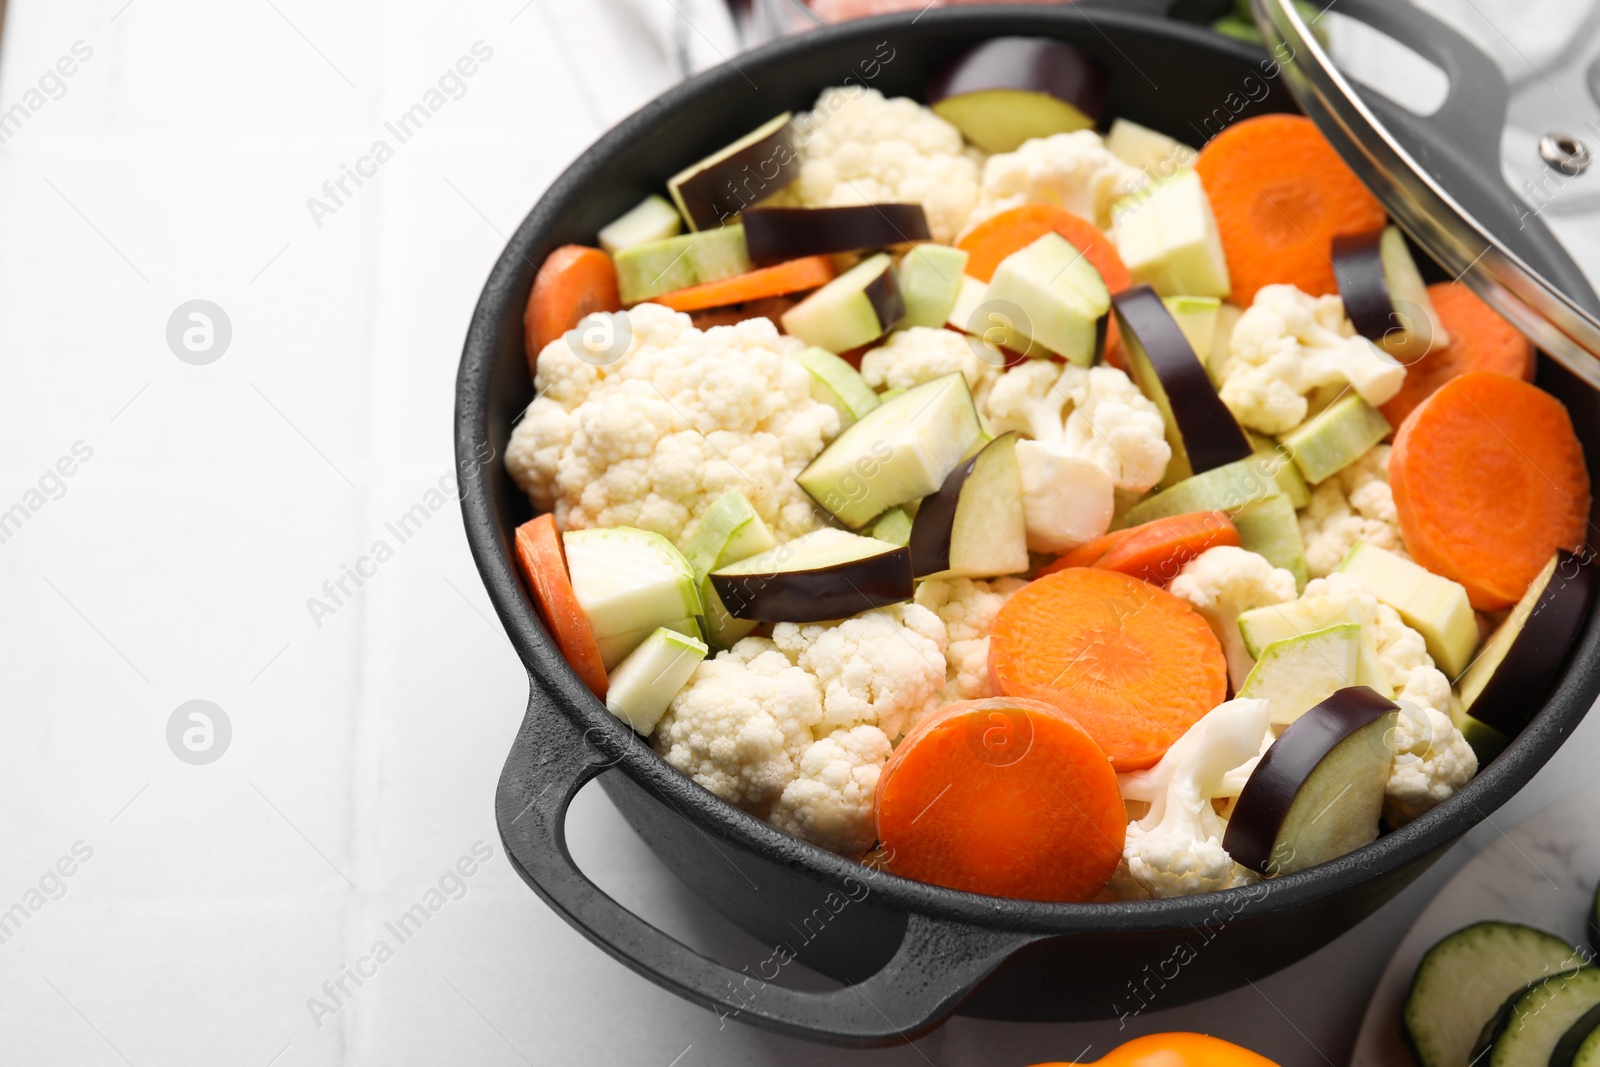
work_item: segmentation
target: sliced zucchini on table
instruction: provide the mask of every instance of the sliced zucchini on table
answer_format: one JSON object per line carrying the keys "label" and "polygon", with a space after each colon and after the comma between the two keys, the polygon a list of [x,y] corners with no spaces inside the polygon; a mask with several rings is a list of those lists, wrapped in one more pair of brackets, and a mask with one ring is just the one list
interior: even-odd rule
{"label": "sliced zucchini on table", "polygon": [[1563,1036],[1558,1040],[1549,1060],[1550,1067],[1597,1067],[1600,1063],[1600,1006],[1592,1008],[1571,1025]]}
{"label": "sliced zucchini on table", "polygon": [[1443,938],[1425,953],[1412,982],[1402,1015],[1404,1032],[1422,1067],[1467,1067],[1482,1031],[1508,998],[1525,989],[1530,982],[1570,969],[1581,960],[1573,947],[1558,936],[1523,924],[1489,921],[1472,924]]}
{"label": "sliced zucchini on table", "polygon": [[1600,1027],[1589,1032],[1575,1051],[1570,1062],[1570,1067],[1600,1067]]}
{"label": "sliced zucchini on table", "polygon": [[1511,997],[1484,1030],[1470,1062],[1488,1067],[1544,1067],[1555,1062],[1553,1056],[1559,1043],[1571,1028],[1600,1004],[1600,968],[1586,966],[1539,979]]}

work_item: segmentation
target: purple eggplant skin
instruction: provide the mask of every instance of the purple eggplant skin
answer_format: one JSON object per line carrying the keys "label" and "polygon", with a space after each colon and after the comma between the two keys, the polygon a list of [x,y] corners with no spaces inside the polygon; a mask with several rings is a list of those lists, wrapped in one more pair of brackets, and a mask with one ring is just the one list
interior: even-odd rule
{"label": "purple eggplant skin", "polygon": [[1541,707],[1586,619],[1597,582],[1594,559],[1587,552],[1582,556],[1560,549],[1557,565],[1525,624],[1491,678],[1467,712],[1474,718],[1512,738],[1522,731]]}
{"label": "purple eggplant skin", "polygon": [[1346,313],[1359,335],[1379,342],[1400,323],[1389,287],[1380,252],[1382,229],[1366,233],[1335,236],[1331,246],[1331,258],[1339,291]]}
{"label": "purple eggplant skin", "polygon": [[885,334],[894,328],[906,315],[906,308],[892,263],[886,266],[882,272],[865,286],[862,291],[874,310]]}
{"label": "purple eggplant skin", "polygon": [[981,449],[952,470],[936,493],[923,498],[913,522],[908,544],[913,575],[918,578],[949,569],[954,524],[962,490],[975,468]]}
{"label": "purple eggplant skin", "polygon": [[1130,363],[1138,371],[1141,354],[1156,378],[1180,435],[1193,474],[1198,474],[1252,457],[1254,451],[1235,417],[1222,402],[1205,369],[1160,297],[1145,284],[1112,295],[1112,305],[1119,322]]}
{"label": "purple eggplant skin", "polygon": [[840,564],[809,570],[743,575],[710,574],[711,583],[732,617],[761,622],[816,622],[847,618],[869,609],[912,600],[914,589],[909,548],[899,547],[894,550]]}
{"label": "purple eggplant skin", "polygon": [[1337,691],[1290,724],[1261,758],[1241,792],[1224,834],[1223,847],[1236,862],[1265,876],[1273,873],[1275,844],[1282,825],[1306,779],[1340,742],[1399,706],[1368,687],[1352,686]]}
{"label": "purple eggplant skin", "polygon": [[763,266],[812,255],[848,253],[931,239],[924,208],[919,204],[884,203],[828,207],[783,207],[746,209],[741,215],[749,257],[754,265]]}
{"label": "purple eggplant skin", "polygon": [[1109,70],[1079,50],[1051,38],[1003,37],[991,39],[952,59],[933,74],[926,86],[926,99],[930,105],[951,97],[989,90],[1013,90],[1041,93],[1070,104],[1098,123],[1110,86]]}
{"label": "purple eggplant skin", "polygon": [[790,123],[713,165],[694,173],[677,187],[693,230],[711,229],[730,221],[747,207],[765,198],[791,182],[800,172],[801,158],[795,143],[794,125]]}

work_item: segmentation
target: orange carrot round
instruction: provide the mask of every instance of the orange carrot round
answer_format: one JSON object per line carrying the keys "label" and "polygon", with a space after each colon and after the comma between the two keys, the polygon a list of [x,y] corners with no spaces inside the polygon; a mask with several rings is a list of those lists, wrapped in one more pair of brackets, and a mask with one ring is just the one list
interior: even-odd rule
{"label": "orange carrot round", "polygon": [[1096,568],[1071,568],[1037,579],[1015,593],[998,614],[991,635],[989,667],[997,689],[1010,696],[1042,699],[1066,711],[1097,741],[1119,772],[1151,767],[1195,721],[1226,699],[1228,675],[1222,648],[1206,621],[1186,602],[1149,583],[1114,571]]}
{"label": "orange carrot round", "polygon": [[1063,711],[1045,702],[1005,697],[951,704],[925,719],[903,739],[881,773],[875,804],[876,827],[889,870],[909,878],[976,893],[1043,901],[1085,901],[1093,898],[1112,876],[1122,855],[1127,817],[1111,764],[1092,738]]}
{"label": "orange carrot round", "polygon": [[1485,372],[1467,372],[1448,381],[1418,406],[1398,429],[1388,467],[1404,544],[1418,563],[1465,586],[1474,609],[1495,611],[1514,604],[1557,548],[1575,549],[1585,541],[1590,507],[1590,481],[1582,449],[1564,405],[1549,394],[1516,378]]}
{"label": "orange carrot round", "polygon": [[621,307],[614,265],[610,257],[599,249],[576,245],[564,245],[550,254],[539,269],[530,294],[524,318],[527,353],[531,369],[544,347],[574,327],[584,316],[597,312],[618,311]]}
{"label": "orange carrot round", "polygon": [[1392,426],[1399,426],[1412,410],[1447,381],[1470,370],[1496,373],[1532,381],[1535,368],[1535,350],[1527,338],[1462,282],[1445,282],[1428,286],[1429,299],[1451,342],[1409,364],[1401,389],[1381,410]]}
{"label": "orange carrot round", "polygon": [[[1131,278],[1112,240],[1091,222],[1060,207],[1048,204],[1026,204],[997,214],[979,223],[960,239],[956,246],[969,254],[964,273],[982,282],[988,283],[1000,261],[1050,232],[1059,234],[1082,253],[1101,275],[1109,291],[1114,294],[1131,286]],[[1106,344],[1108,362],[1117,363],[1114,353],[1120,352],[1118,326],[1113,315],[1108,322]]]}
{"label": "orange carrot round", "polygon": [[551,514],[543,514],[521,525],[515,530],[515,545],[518,560],[546,625],[561,652],[588,688],[603,700],[607,689],[607,678],[600,653],[589,622],[571,586],[561,538]]}
{"label": "orange carrot round", "polygon": [[1171,516],[1117,532],[1095,540],[1106,542],[1097,555],[1083,562],[1068,561],[1076,552],[1083,561],[1083,549],[1097,542],[1091,542],[1065,555],[1039,572],[1041,576],[1079,565],[1117,571],[1163,587],[1190,561],[1212,547],[1240,544],[1239,535],[1230,518],[1223,512],[1210,511]]}
{"label": "orange carrot round", "polygon": [[686,312],[743,303],[821,287],[835,276],[832,257],[823,255],[788,261],[727,278],[651,297],[651,302]]}
{"label": "orange carrot round", "polygon": [[1260,287],[1287,282],[1314,296],[1338,292],[1330,256],[1332,239],[1339,234],[1365,233],[1383,227],[1386,218],[1383,208],[1316,127],[1304,116],[1275,114],[1246,119],[1226,128],[1202,148],[1195,164],[1217,222],[1232,285],[1231,302],[1248,307]]}

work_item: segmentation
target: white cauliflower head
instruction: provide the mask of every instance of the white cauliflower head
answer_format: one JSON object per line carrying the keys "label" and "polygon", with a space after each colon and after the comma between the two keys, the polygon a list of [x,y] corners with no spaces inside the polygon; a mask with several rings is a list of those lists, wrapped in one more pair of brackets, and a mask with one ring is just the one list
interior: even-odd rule
{"label": "white cauliflower head", "polygon": [[965,336],[943,328],[912,327],[891,333],[885,343],[866,352],[862,357],[860,370],[867,383],[875,389],[907,389],[955,372],[963,374],[974,396],[980,403],[994,381],[999,378],[1002,368],[979,357]]}
{"label": "white cauliflower head", "polygon": [[873,823],[874,798],[881,772],[892,751],[888,736],[876,726],[863,725],[838,730],[810,744],[799,758],[796,777],[784,788],[767,821],[783,832],[840,853],[853,854],[868,850],[876,839]]}
{"label": "white cauliflower head", "polygon": [[1390,449],[1388,445],[1377,445],[1358,460],[1316,486],[1307,507],[1301,511],[1299,519],[1308,571],[1312,577],[1324,577],[1337,570],[1356,543],[1364,541],[1407,558],[1387,471]]}
{"label": "white cauliflower head", "polygon": [[992,154],[984,163],[980,199],[970,221],[973,225],[1000,212],[1031,203],[1051,203],[1088,220],[1103,230],[1111,225],[1111,204],[1141,188],[1147,178],[1142,170],[1123,161],[1109,151],[1098,133],[1090,129],[1028,140],[1013,152]]}
{"label": "white cauliflower head", "polygon": [[1015,442],[1015,453],[1021,489],[1027,548],[1034,552],[1055,553],[1074,548],[1106,533],[1115,515],[1117,491],[1111,474],[1090,457],[1073,452],[1063,443],[1047,443],[1024,439]]}
{"label": "white cauliflower head", "polygon": [[813,741],[813,729],[822,719],[822,693],[817,678],[797,666],[765,639],[745,638],[730,651],[702,662],[671,704],[653,733],[652,746],[669,764],[721,798],[763,816],[796,775],[796,763]]}
{"label": "white cauliflower head", "polygon": [[1393,397],[1404,379],[1405,367],[1357,334],[1344,315],[1343,302],[1336,296],[1311,297],[1290,284],[1264,286],[1235,325],[1219,394],[1241,424],[1267,434],[1284,434],[1305,419],[1309,408],[1305,395],[1320,386],[1349,385],[1369,404],[1380,405]]}
{"label": "white cauliflower head", "polygon": [[1285,603],[1296,599],[1296,580],[1289,571],[1275,567],[1259,554],[1234,546],[1218,546],[1207,550],[1185,565],[1169,585],[1170,592],[1189,603],[1205,618],[1218,637],[1228,662],[1230,678],[1236,690],[1242,684],[1253,666],[1253,660],[1246,648],[1237,621],[1240,613],[1254,608]]}
{"label": "white cauliflower head", "polygon": [[1030,360],[1010,369],[996,381],[980,407],[994,433],[1012,431],[1042,443],[1059,445],[1072,453],[1089,458],[1109,473],[1116,488],[1143,492],[1154,486],[1163,476],[1171,454],[1159,408],[1143,394],[1123,371],[1105,366],[1086,368],[1044,360]]}
{"label": "white cauliflower head", "polygon": [[1384,817],[1391,827],[1403,825],[1450,797],[1476,774],[1478,765],[1475,753],[1447,714],[1432,707],[1420,707],[1408,700],[1402,700],[1394,738],[1395,752],[1385,790]]}
{"label": "white cauliflower head", "polygon": [[506,455],[507,471],[541,509],[552,510],[561,529],[633,526],[659,533],[681,545],[710,503],[729,489],[740,489],[763,520],[786,540],[817,525],[813,506],[794,478],[839,430],[838,411],[811,397],[811,375],[788,354],[798,343],[781,336],[769,319],[759,318],[700,332],[687,315],[645,303],[626,312],[633,337],[627,353],[613,364],[598,366],[579,358],[562,337],[546,346],[537,359],[537,395],[513,433]]}
{"label": "white cauliflower head", "polygon": [[938,706],[961,701],[997,696],[988,667],[989,637],[996,617],[1006,601],[1028,583],[1017,578],[1001,578],[991,581],[952,578],[925,580],[917,584],[916,603],[934,612],[945,626],[947,634],[945,683],[937,701]]}
{"label": "white cauliflower head", "polygon": [[1227,823],[1216,811],[1212,800],[1229,795],[1227,782],[1239,769],[1258,760],[1264,738],[1269,735],[1270,715],[1266,700],[1237,699],[1220,705],[1197,721],[1151,769],[1118,775],[1124,799],[1148,803],[1148,813],[1129,824],[1122,865],[1112,883],[1124,896],[1173,897],[1228,888],[1252,881],[1255,876],[1232,859],[1221,845]]}
{"label": "white cauliflower head", "polygon": [[919,203],[923,206],[933,241],[951,244],[977,203],[982,152],[966,146],[959,130],[924,106],[907,98],[886,99],[878,90],[852,86],[825,89],[811,112],[801,113],[793,119],[802,163],[798,178],[782,197],[805,206],[832,206],[893,202]]}
{"label": "white cauliflower head", "polygon": [[773,627],[772,643],[796,665],[815,677],[822,687],[822,714],[819,730],[824,733],[864,724],[878,726],[892,739],[901,735],[924,713],[933,708],[945,682],[947,633],[937,614],[912,602],[878,608],[841,621],[818,623],[779,623]]}
{"label": "white cauliflower head", "polygon": [[981,409],[993,434],[1016,432],[1021,436],[1045,443],[1058,444],[1064,440],[1066,419],[1070,401],[1070,381],[1064,381],[1070,372],[1081,374],[1083,369],[1067,365],[1060,365],[1048,360],[1027,360],[1005,372],[993,386]]}
{"label": "white cauliflower head", "polygon": [[891,741],[940,704],[947,673],[945,623],[930,609],[913,603],[875,609],[841,621],[811,624],[778,623],[771,638],[747,637],[726,651],[701,663],[657,726],[651,743],[667,762],[709,790],[791,834],[845,854],[863,851],[873,842],[872,803],[879,773],[891,753]]}

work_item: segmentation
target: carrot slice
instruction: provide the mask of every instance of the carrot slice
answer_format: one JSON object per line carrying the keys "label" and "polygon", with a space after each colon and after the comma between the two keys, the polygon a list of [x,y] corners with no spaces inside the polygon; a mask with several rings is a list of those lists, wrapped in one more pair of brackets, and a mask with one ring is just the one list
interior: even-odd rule
{"label": "carrot slice", "polygon": [[705,283],[656,296],[651,301],[679,311],[694,311],[742,303],[817,288],[831,280],[835,275],[831,257],[820,255],[793,260],[715,281]]}
{"label": "carrot slice", "polygon": [[[1091,222],[1060,207],[1048,204],[1028,204],[996,214],[973,227],[956,245],[969,253],[964,273],[982,282],[988,283],[1000,261],[1050,232],[1057,233],[1082,252],[1101,275],[1109,291],[1117,293],[1131,286],[1131,278],[1112,240]],[[1120,335],[1113,315],[1108,322],[1106,342],[1107,362],[1120,366]]]}
{"label": "carrot slice", "polygon": [[530,294],[524,317],[526,344],[530,368],[534,367],[539,353],[545,346],[571,329],[585,316],[597,312],[608,312],[621,310],[615,270],[611,257],[599,249],[576,245],[564,245],[550,254],[539,269]]}
{"label": "carrot slice", "polygon": [[1038,577],[1075,567],[1091,567],[1116,545],[1130,537],[1138,527],[1130,527],[1111,531],[1066,552],[1038,572]]}
{"label": "carrot slice", "polygon": [[949,704],[920,723],[897,747],[880,776],[875,803],[876,829],[890,870],[905,877],[974,893],[1046,901],[1085,901],[1093,898],[1112,876],[1121,858],[1127,819],[1112,767],[1094,740],[1070,716],[1046,702],[997,698]]}
{"label": "carrot slice", "polygon": [[1227,127],[1202,148],[1195,163],[1217,222],[1232,285],[1231,302],[1248,307],[1259,289],[1268,284],[1289,283],[1314,296],[1338,292],[1330,255],[1332,239],[1339,234],[1363,233],[1382,228],[1386,218],[1383,208],[1316,127],[1304,116],[1273,114],[1247,119]]}
{"label": "carrot slice", "polygon": [[1210,511],[1166,517],[1095,540],[1107,542],[1097,555],[1086,562],[1067,562],[1073,554],[1088,555],[1082,551],[1096,543],[1091,542],[1065,555],[1039,572],[1040,576],[1077,566],[1089,566],[1120,572],[1163,587],[1190,561],[1212,547],[1240,544],[1239,535],[1230,518],[1224,512]]}
{"label": "carrot slice", "polygon": [[1009,696],[1042,699],[1066,711],[1097,741],[1119,772],[1151,767],[1195,721],[1226,699],[1228,676],[1222,648],[1206,621],[1187,603],[1154,585],[1112,570],[1074,567],[1037,579],[1015,593],[998,614],[992,630],[989,657],[990,674],[999,690]]}
{"label": "carrot slice", "polygon": [[519,526],[515,532],[515,545],[518,559],[547,627],[560,650],[584,683],[597,697],[604,698],[607,688],[607,678],[600,653],[587,617],[577,599],[571,585],[561,539],[552,515],[544,514]]}
{"label": "carrot slice", "polygon": [[1584,542],[1590,507],[1590,481],[1582,449],[1565,407],[1554,397],[1519,379],[1487,372],[1467,372],[1448,381],[1418,406],[1397,431],[1388,469],[1404,543],[1418,563],[1465,586],[1474,609],[1495,611],[1515,604],[1556,548],[1576,549]]}
{"label": "carrot slice", "polygon": [[1445,282],[1428,286],[1428,296],[1451,342],[1444,347],[1430,352],[1409,365],[1401,389],[1381,410],[1392,426],[1399,426],[1418,405],[1447,381],[1469,371],[1492,372],[1532,381],[1535,368],[1535,350],[1527,338],[1462,282]]}

